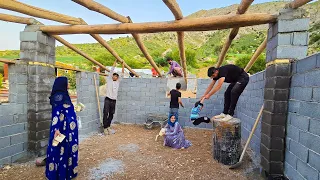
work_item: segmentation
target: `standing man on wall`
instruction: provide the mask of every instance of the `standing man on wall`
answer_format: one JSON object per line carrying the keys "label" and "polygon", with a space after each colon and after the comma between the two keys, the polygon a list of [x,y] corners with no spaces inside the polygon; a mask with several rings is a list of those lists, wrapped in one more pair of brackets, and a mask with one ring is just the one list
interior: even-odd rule
{"label": "standing man on wall", "polygon": [[[230,84],[225,92],[224,97],[224,112],[219,115],[213,117],[216,119],[222,119],[222,121],[228,121],[232,119],[233,117],[235,108],[238,101],[239,97],[247,85],[249,81],[249,75],[241,68],[237,66],[229,64],[230,65],[221,66],[220,68],[210,67],[208,70],[208,76],[213,79],[213,80],[209,85],[207,89],[201,99],[203,98],[210,99],[211,96],[220,90],[224,82],[229,83],[231,83]],[[218,81],[217,85],[214,88],[214,84]]]}
{"label": "standing man on wall", "polygon": [[173,59],[169,57],[168,56],[167,61],[170,65],[170,69],[168,73],[166,74],[168,75],[172,74],[175,77],[183,77],[182,69],[180,65],[175,61],[171,60]]}
{"label": "standing man on wall", "polygon": [[107,90],[106,95],[104,106],[103,114],[103,118],[104,132],[105,134],[109,134],[114,133],[110,127],[115,111],[116,103],[120,82],[123,77],[124,73],[124,64],[122,64],[122,72],[120,77],[119,78],[119,74],[115,73],[114,70],[116,65],[116,61],[115,61],[110,71],[109,75],[106,79]]}

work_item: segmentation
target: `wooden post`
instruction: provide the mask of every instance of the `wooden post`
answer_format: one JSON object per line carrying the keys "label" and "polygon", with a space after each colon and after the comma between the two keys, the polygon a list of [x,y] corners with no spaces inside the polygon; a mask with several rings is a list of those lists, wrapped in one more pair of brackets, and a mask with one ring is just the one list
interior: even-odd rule
{"label": "wooden post", "polygon": [[18,1],[12,0],[0,0],[0,8],[9,10],[13,11],[18,12],[32,16],[41,18],[48,19],[56,21],[63,23],[75,25],[73,24],[81,24],[82,20],[79,18],[77,18],[58,13],[50,11],[36,7],[25,4]]}
{"label": "wooden post", "polygon": [[311,0],[295,0],[291,2],[286,5],[286,7],[293,8],[291,9],[296,9],[308,3],[309,2],[313,1]]}
{"label": "wooden post", "polygon": [[246,66],[244,70],[247,72],[249,71],[258,58],[266,47],[267,45],[267,36],[265,39],[254,53],[252,57]]}
{"label": "wooden post", "polygon": [[36,20],[32,18],[28,18],[16,16],[4,14],[0,13],[0,20],[10,22],[25,24],[29,25],[34,24],[35,24]]}
{"label": "wooden post", "polygon": [[[187,68],[185,52],[184,41],[184,32],[181,31],[177,32],[177,34],[178,44],[180,56],[180,60],[183,70],[185,83],[187,84]],[[180,20],[183,19],[183,15],[179,6],[176,0],[163,0],[163,1],[168,7],[171,11],[175,17],[176,20]]]}
{"label": "wooden post", "polygon": [[[218,60],[216,67],[220,67],[225,58],[227,52],[230,47],[231,44],[233,40],[236,36],[238,34],[239,28],[235,28],[231,30],[229,36],[224,45],[221,52],[220,52]],[[244,14],[247,10],[251,4],[254,0],[242,0],[239,6],[238,7],[236,15]]]}
{"label": "wooden post", "polygon": [[264,24],[271,23],[275,22],[278,16],[264,13],[256,13],[254,14],[232,15],[226,15],[198,18],[183,19],[178,21],[159,22],[137,23],[111,24],[93,25],[77,25],[69,26],[71,25],[45,26],[40,26],[39,30],[46,32],[50,34],[117,34],[140,33],[149,33],[179,31],[204,31],[224,29]]}
{"label": "wooden post", "polygon": [[[89,9],[90,10],[103,14],[117,21],[124,23],[132,23],[130,17],[126,17],[119,14],[106,7],[103,5],[92,0],[71,0]],[[138,46],[146,58],[154,69],[156,70],[160,77],[161,77],[161,73],[158,67],[152,58],[149,54],[146,47],[145,46],[142,41],[139,34],[135,33],[132,34]]]}

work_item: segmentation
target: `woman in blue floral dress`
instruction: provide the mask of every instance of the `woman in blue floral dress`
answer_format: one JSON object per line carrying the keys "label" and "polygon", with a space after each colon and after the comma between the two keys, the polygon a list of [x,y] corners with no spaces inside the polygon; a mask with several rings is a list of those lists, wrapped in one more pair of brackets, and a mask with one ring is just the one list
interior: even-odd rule
{"label": "woman in blue floral dress", "polygon": [[[74,178],[77,176],[78,162],[78,128],[76,115],[70,97],[68,93],[68,79],[65,77],[58,77],[55,81],[52,90],[50,98],[50,103],[52,106],[52,118],[50,130],[50,134],[48,146],[47,150],[46,167],[46,172],[45,172],[47,179],[52,180],[69,180]],[[64,140],[56,146],[52,145],[54,138],[60,134],[62,134],[66,136]]]}

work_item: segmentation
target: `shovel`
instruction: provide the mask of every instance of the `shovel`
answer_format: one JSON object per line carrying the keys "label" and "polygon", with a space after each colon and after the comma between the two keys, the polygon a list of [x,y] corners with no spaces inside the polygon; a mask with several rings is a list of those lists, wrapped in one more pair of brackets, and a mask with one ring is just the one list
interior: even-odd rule
{"label": "shovel", "polygon": [[242,161],[247,148],[250,142],[255,130],[257,126],[263,111],[263,107],[265,106],[262,106],[258,115],[258,117],[257,117],[253,127],[250,134],[248,139],[246,143],[242,153],[240,157],[239,162],[229,167],[229,169],[235,169],[241,166],[243,162]]}
{"label": "shovel", "polygon": [[99,131],[104,134],[104,128],[102,118],[100,106],[100,103],[99,98],[97,85],[96,80],[96,75],[94,75],[94,83],[96,91],[96,95],[98,108],[99,114],[100,124]]}

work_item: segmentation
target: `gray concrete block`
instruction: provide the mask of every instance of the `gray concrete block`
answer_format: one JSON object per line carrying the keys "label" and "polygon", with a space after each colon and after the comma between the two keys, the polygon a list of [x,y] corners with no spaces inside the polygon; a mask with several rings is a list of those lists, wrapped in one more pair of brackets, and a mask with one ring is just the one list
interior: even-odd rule
{"label": "gray concrete block", "polygon": [[0,168],[2,168],[4,164],[5,165],[11,164],[11,156],[10,156],[8,157],[7,157],[0,159]]}
{"label": "gray concrete block", "polygon": [[297,66],[297,73],[303,73],[307,71],[309,71],[316,68],[317,58],[317,56],[315,55],[311,55],[313,56],[310,56],[304,59],[299,60],[296,62]]}
{"label": "gray concrete block", "polygon": [[318,103],[301,102],[300,109],[300,114],[306,116],[314,118],[319,118],[320,116],[320,104]]}
{"label": "gray concrete block", "polygon": [[292,100],[290,100],[288,106],[288,108],[289,112],[294,113],[299,113],[300,111],[300,101]]}
{"label": "gray concrete block", "polygon": [[10,136],[10,143],[11,145],[23,143],[28,141],[28,136],[27,132],[25,132],[23,133],[17,134]]}
{"label": "gray concrete block", "polygon": [[300,143],[310,149],[318,153],[320,153],[320,138],[317,136],[313,134],[306,132],[300,132],[299,143]]}
{"label": "gray concrete block", "polygon": [[291,125],[288,125],[287,128],[287,137],[288,137],[298,142],[299,140],[299,129]]}
{"label": "gray concrete block", "polygon": [[11,125],[14,123],[14,119],[13,121],[14,116],[12,115],[5,115],[4,116],[5,112],[1,111],[1,106],[0,107],[0,112],[1,112],[0,115],[1,113],[0,120],[0,127],[4,126]]}
{"label": "gray concrete block", "polygon": [[315,169],[309,165],[299,160],[298,159],[297,166],[297,171],[305,178],[309,180],[318,180],[318,176],[319,174],[316,169]]}
{"label": "gray concrete block", "polygon": [[305,180],[305,178],[297,171],[296,170],[296,169],[287,163],[285,163],[285,168],[284,172],[285,176],[291,180]]}
{"label": "gray concrete block", "polygon": [[311,101],[312,97],[312,88],[302,87],[294,87],[293,90],[293,96],[292,98],[297,100],[306,101]]}
{"label": "gray concrete block", "polygon": [[302,130],[307,131],[308,131],[310,122],[310,118],[305,116],[298,115],[294,113],[289,113],[290,120],[290,124]]}
{"label": "gray concrete block", "polygon": [[302,161],[306,163],[307,163],[308,159],[308,148],[297,142],[293,140],[292,141],[291,139],[290,144],[289,150],[295,155]]}
{"label": "gray concrete block", "polygon": [[306,81],[305,84],[307,86],[320,86],[320,82],[318,78],[320,77],[320,70],[315,70],[317,71],[311,71],[306,73],[305,76]]}
{"label": "gray concrete block", "polygon": [[304,46],[308,45],[309,36],[308,32],[294,32],[293,35],[293,45],[300,45]]}
{"label": "gray concrete block", "polygon": [[15,154],[19,153],[23,151],[23,143],[19,144],[18,144],[11,146],[10,146],[0,149],[0,159],[7,158],[5,157],[11,156]]}
{"label": "gray concrete block", "polygon": [[24,150],[23,152],[18,153],[11,156],[11,160],[13,164],[14,163],[18,161],[23,158],[27,157],[28,156],[28,152]]}
{"label": "gray concrete block", "polygon": [[320,171],[320,154],[317,153],[313,151],[309,150],[309,156],[308,160],[309,158],[308,164],[312,167],[316,169],[318,171]]}
{"label": "gray concrete block", "polygon": [[6,126],[0,127],[0,137],[1,137],[7,136],[19,133],[25,132],[25,123],[19,123],[21,124],[17,124]]}
{"label": "gray concrete block", "polygon": [[312,96],[313,94],[312,99],[313,101],[320,102],[320,88],[319,87],[315,87],[314,89],[313,87],[313,91]]}
{"label": "gray concrete block", "polygon": [[305,18],[301,19],[285,20],[279,20],[277,23],[278,29],[277,27],[278,32],[290,32],[303,31],[307,31],[309,28],[309,18]]}
{"label": "gray concrete block", "polygon": [[292,166],[295,170],[296,169],[297,161],[297,156],[295,156],[292,152],[288,151],[285,151],[285,162]]}
{"label": "gray concrete block", "polygon": [[8,136],[0,138],[0,149],[5,147],[10,146],[10,136]]}
{"label": "gray concrete block", "polygon": [[310,124],[309,131],[314,134],[320,136],[320,120],[318,119],[310,119]]}
{"label": "gray concrete block", "polygon": [[272,58],[275,59],[284,59],[288,58],[297,59],[301,59],[306,57],[307,53],[308,46],[294,46],[282,45],[278,45],[273,51],[275,57]]}

